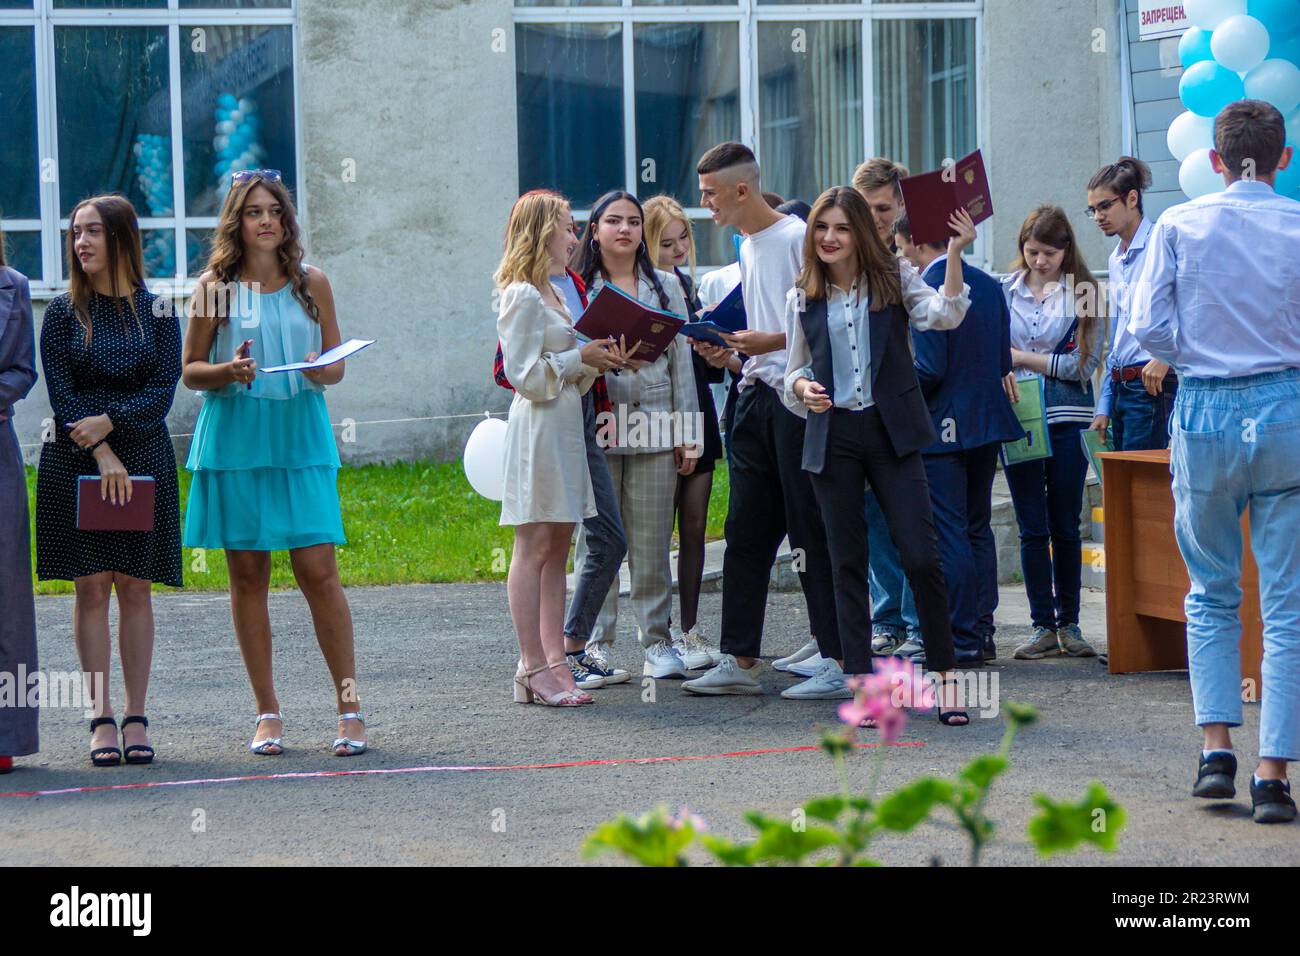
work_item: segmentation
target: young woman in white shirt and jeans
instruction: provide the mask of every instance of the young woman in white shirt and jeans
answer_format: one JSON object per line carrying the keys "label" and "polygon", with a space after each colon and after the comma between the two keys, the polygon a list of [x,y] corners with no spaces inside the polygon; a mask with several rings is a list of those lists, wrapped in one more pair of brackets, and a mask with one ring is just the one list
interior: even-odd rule
{"label": "young woman in white shirt and jeans", "polygon": [[1079,249],[1066,214],[1059,207],[1044,205],[1035,209],[1023,223],[1018,240],[1019,254],[1003,286],[1011,316],[1012,371],[1006,385],[1014,401],[1018,396],[1016,381],[1041,375],[1044,381],[1044,398],[1052,454],[1048,458],[1008,465],[1005,470],[1020,530],[1022,569],[1035,632],[1034,638],[1014,650],[1014,658],[1033,660],[1065,654],[1078,657],[1095,656],[1095,650],[1084,640],[1078,625],[1081,582],[1081,541],[1079,528],[1087,466],[1079,435],[1093,421],[1095,400],[1090,378],[1102,360],[1105,324],[1097,313],[1097,285]]}

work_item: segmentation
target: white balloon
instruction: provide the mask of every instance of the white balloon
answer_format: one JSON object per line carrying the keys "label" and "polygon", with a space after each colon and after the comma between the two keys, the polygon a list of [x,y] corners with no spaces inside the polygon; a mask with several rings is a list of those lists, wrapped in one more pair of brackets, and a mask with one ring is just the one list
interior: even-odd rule
{"label": "white balloon", "polygon": [[505,438],[508,424],[501,419],[489,418],[479,423],[470,435],[464,450],[463,460],[466,477],[472,487],[482,496],[491,500],[500,501],[503,497],[505,462]]}
{"label": "white balloon", "polygon": [[215,127],[216,132],[227,136],[233,133],[235,129],[235,124],[228,120],[224,120],[217,123]]}
{"label": "white balloon", "polygon": [[1213,147],[1213,136],[1214,118],[1200,116],[1190,111],[1186,111],[1178,116],[1171,124],[1167,136],[1167,145],[1174,158],[1181,162],[1198,149]]}
{"label": "white balloon", "polygon": [[1195,151],[1182,162],[1179,173],[1179,183],[1182,190],[1191,200],[1208,194],[1221,192],[1226,188],[1222,176],[1214,171],[1210,158],[1210,149],[1203,148]]}
{"label": "white balloon", "polygon": [[1279,59],[1270,59],[1264,61],[1247,75],[1244,80],[1245,93],[1248,98],[1264,100],[1277,107],[1284,116],[1295,110],[1300,103],[1300,68],[1288,61]]}
{"label": "white balloon", "polygon": [[1224,67],[1240,73],[1248,72],[1264,61],[1269,51],[1270,37],[1267,28],[1256,18],[1246,15],[1237,15],[1224,20],[1213,32],[1211,40],[1211,49],[1215,60]]}
{"label": "white balloon", "polygon": [[1193,25],[1206,30],[1212,30],[1229,17],[1247,14],[1247,0],[1184,0],[1183,4],[1186,15]]}

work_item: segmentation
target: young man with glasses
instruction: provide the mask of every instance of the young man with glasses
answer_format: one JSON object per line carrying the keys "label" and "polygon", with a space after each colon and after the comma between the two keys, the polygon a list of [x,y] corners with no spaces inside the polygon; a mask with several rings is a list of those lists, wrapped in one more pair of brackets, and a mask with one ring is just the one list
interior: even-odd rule
{"label": "young man with glasses", "polygon": [[1143,192],[1151,185],[1151,169],[1139,159],[1124,157],[1098,171],[1089,183],[1087,214],[1108,237],[1119,236],[1119,243],[1111,253],[1108,261],[1110,298],[1114,319],[1111,331],[1111,346],[1103,371],[1103,379],[1092,428],[1105,440],[1109,426],[1116,451],[1162,449],[1168,446],[1168,420],[1177,390],[1177,377],[1168,364],[1152,357],[1129,331],[1133,282],[1141,270],[1153,223],[1143,214]]}

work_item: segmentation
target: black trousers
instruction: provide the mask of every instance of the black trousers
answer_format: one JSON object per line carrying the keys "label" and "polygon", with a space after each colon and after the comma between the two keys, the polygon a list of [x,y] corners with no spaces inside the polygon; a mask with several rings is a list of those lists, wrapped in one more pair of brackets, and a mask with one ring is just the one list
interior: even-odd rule
{"label": "black trousers", "polygon": [[757,382],[740,392],[727,430],[731,438],[730,493],[726,524],[720,647],[723,652],[742,657],[758,657],[760,653],[768,587],[772,569],[782,538],[788,534],[807,607],[811,632],[824,656],[838,659],[842,656],[835,607],[835,596],[825,530],[807,474],[801,468],[805,421],[787,409],[771,387]]}
{"label": "black trousers", "polygon": [[859,412],[835,408],[823,413],[831,416],[823,472],[810,477],[825,523],[831,560],[838,631],[843,647],[845,673],[866,674],[872,670],[870,595],[868,581],[868,534],[863,498],[868,483],[875,493],[914,595],[929,671],[946,671],[956,666],[947,589],[942,568],[925,467],[919,451],[900,458],[894,452],[876,406]]}

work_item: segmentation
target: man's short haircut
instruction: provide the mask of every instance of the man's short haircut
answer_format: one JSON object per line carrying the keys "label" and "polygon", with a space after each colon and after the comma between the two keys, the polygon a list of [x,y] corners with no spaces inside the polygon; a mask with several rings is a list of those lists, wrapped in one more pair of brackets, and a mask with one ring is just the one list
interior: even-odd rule
{"label": "man's short haircut", "polygon": [[784,198],[775,192],[763,191],[761,194],[766,203],[772,208],[775,209],[780,206],[785,202]]}
{"label": "man's short haircut", "polygon": [[1214,126],[1215,149],[1227,171],[1235,179],[1244,177],[1248,171],[1253,178],[1272,175],[1276,171],[1286,144],[1285,120],[1277,108],[1265,101],[1248,99],[1231,103],[1218,114]]}
{"label": "man's short haircut", "polygon": [[882,157],[873,157],[860,164],[853,174],[852,187],[861,194],[887,186],[891,186],[897,199],[901,202],[903,198],[900,181],[910,175],[907,167]]}
{"label": "man's short haircut", "polygon": [[1138,194],[1138,211],[1142,212],[1142,193],[1152,185],[1152,175],[1149,166],[1141,160],[1133,157],[1125,156],[1115,162],[1100,169],[1089,182],[1087,187],[1089,191],[1104,188],[1114,192],[1120,199],[1126,199],[1130,191],[1136,190]]}
{"label": "man's short haircut", "polygon": [[[905,239],[910,243],[912,239],[909,217],[904,213],[895,220],[892,227],[892,231],[895,236],[899,236]],[[927,248],[937,251],[941,251],[947,248],[946,244],[941,242],[920,243],[921,246]]]}
{"label": "man's short haircut", "polygon": [[759,173],[758,163],[752,151],[743,144],[736,142],[726,142],[710,148],[701,158],[697,164],[696,171],[699,176],[744,167],[737,170],[740,180],[757,182]]}
{"label": "man's short haircut", "polygon": [[795,199],[796,200],[788,200],[775,207],[776,211],[783,214],[796,216],[806,223],[811,212],[811,206],[804,201]]}

